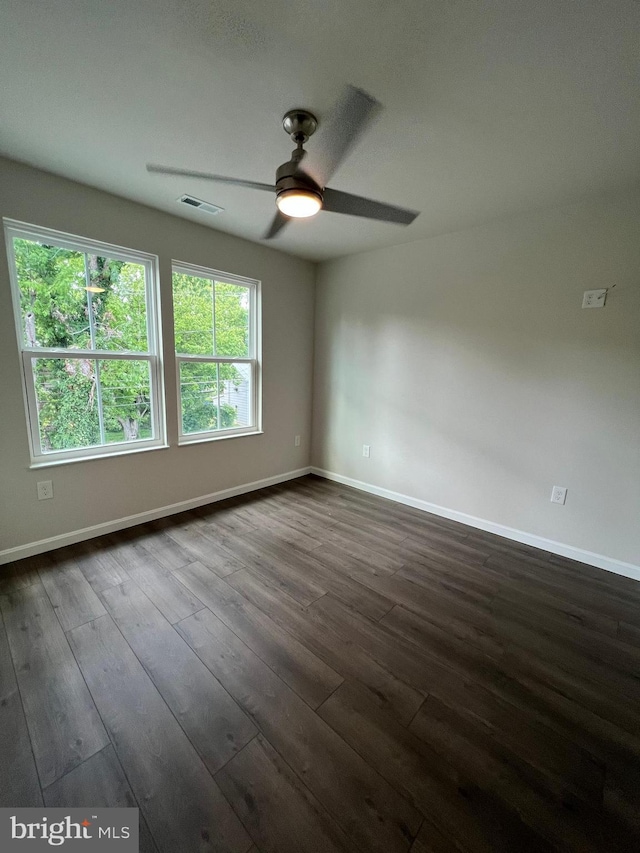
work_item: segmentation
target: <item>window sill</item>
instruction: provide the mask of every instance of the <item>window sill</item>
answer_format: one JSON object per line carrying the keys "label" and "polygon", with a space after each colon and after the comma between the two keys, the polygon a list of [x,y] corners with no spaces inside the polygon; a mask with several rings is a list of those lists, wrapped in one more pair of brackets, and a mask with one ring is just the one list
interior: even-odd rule
{"label": "window sill", "polygon": [[168,444],[150,446],[124,449],[107,453],[97,453],[89,455],[70,458],[58,459],[47,459],[32,461],[28,468],[33,470],[83,462],[101,460],[153,451],[170,449]]}
{"label": "window sill", "polygon": [[178,442],[178,446],[183,447],[195,444],[199,444],[211,442],[221,441],[229,439],[235,439],[264,434],[264,430],[252,430],[247,432],[226,434],[224,435],[210,435],[194,438],[181,437]]}

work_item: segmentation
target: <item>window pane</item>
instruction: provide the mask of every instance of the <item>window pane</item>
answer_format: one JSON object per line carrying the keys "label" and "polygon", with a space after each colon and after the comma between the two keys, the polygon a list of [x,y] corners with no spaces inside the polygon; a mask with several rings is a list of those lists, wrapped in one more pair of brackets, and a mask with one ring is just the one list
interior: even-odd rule
{"label": "window pane", "polygon": [[229,413],[233,412],[233,426],[240,427],[253,426],[252,414],[251,371],[251,365],[246,363],[238,364],[220,364],[220,382],[218,402]]}
{"label": "window pane", "polygon": [[250,292],[248,287],[216,281],[215,286],[215,335],[216,355],[221,356],[249,357],[249,328]]}
{"label": "window pane", "polygon": [[61,358],[47,359],[33,358],[33,362],[40,440],[43,452],[79,449],[112,443],[147,439],[153,437],[150,385],[150,366],[147,361],[70,359]]}
{"label": "window pane", "polygon": [[182,413],[182,432],[188,434],[251,426],[251,367],[247,364],[184,363],[180,364],[180,386]]}
{"label": "window pane", "polygon": [[144,265],[87,254],[16,237],[14,247],[20,295],[23,341],[26,346],[74,349],[97,349],[145,352],[147,346],[145,270]]}
{"label": "window pane", "polygon": [[173,272],[173,290],[175,343],[176,353],[199,355],[214,355],[213,312],[214,285],[211,280],[175,272]]}
{"label": "window pane", "polygon": [[44,453],[89,447],[101,444],[99,410],[96,392],[96,361],[81,359],[33,359],[38,421],[41,446]]}
{"label": "window pane", "polygon": [[20,294],[21,322],[24,345],[30,347],[38,346],[47,348],[60,347],[74,349],[90,349],[90,331],[86,285],[84,253],[48,245],[16,237],[14,244],[17,277]]}
{"label": "window pane", "polygon": [[100,360],[98,364],[102,409],[104,417],[104,433],[105,443],[132,441],[153,438],[154,432],[152,419],[150,363],[146,361],[122,360]]}
{"label": "window pane", "polygon": [[146,352],[147,346],[145,267],[141,264],[126,262],[88,254],[87,259],[87,267],[91,286],[99,292],[90,292],[89,299],[93,313],[95,341],[95,348],[107,350]]}
{"label": "window pane", "polygon": [[185,434],[209,431],[217,428],[217,408],[215,402],[218,391],[218,364],[200,363],[184,363],[180,363],[180,389],[182,413],[182,430]]}

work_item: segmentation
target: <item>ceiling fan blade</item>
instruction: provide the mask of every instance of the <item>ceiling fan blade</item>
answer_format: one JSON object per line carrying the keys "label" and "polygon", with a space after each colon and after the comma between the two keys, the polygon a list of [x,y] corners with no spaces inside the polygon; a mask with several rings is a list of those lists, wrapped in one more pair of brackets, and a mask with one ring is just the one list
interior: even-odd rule
{"label": "ceiling fan blade", "polygon": [[163,166],[155,164],[146,164],[147,172],[168,175],[173,175],[210,180],[231,185],[260,190],[275,192],[275,186],[270,184],[235,178],[218,175],[206,172]]}
{"label": "ceiling fan blade", "polygon": [[411,224],[419,214],[419,212],[387,204],[366,198],[331,189],[327,187],[324,191],[323,210],[405,225]]}
{"label": "ceiling fan blade", "polygon": [[382,108],[382,104],[362,90],[348,85],[325,122],[321,126],[305,158],[303,169],[320,187],[324,187],[374,118]]}
{"label": "ceiling fan blade", "polygon": [[278,209],[267,231],[262,238],[266,240],[271,239],[277,235],[290,221],[290,217],[286,216]]}

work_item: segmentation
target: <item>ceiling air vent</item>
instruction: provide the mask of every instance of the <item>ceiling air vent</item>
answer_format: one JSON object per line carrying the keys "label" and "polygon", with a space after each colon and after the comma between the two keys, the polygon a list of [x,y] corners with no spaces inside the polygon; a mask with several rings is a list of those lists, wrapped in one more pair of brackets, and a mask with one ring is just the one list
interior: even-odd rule
{"label": "ceiling air vent", "polygon": [[210,203],[188,195],[183,195],[178,200],[179,202],[201,210],[212,215],[220,214],[224,209]]}

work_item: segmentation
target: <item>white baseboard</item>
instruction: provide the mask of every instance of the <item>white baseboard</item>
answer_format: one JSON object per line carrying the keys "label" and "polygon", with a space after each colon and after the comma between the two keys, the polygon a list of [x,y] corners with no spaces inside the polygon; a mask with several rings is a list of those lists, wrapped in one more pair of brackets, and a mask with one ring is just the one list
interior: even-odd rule
{"label": "white baseboard", "polygon": [[640,581],[640,566],[628,563],[532,534],[441,506],[316,467],[310,468],[312,474],[385,498],[479,529],[559,555]]}
{"label": "white baseboard", "polygon": [[0,551],[0,565],[89,539],[156,519],[260,489],[306,475],[311,472],[310,466],[248,483],[243,484],[223,490],[99,524]]}

